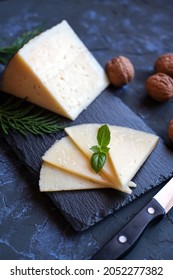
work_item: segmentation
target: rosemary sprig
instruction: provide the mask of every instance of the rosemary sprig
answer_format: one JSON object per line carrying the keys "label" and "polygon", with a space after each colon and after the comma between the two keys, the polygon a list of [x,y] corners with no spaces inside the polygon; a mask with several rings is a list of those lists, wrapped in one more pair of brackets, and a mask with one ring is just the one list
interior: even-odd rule
{"label": "rosemary sprig", "polygon": [[26,135],[26,131],[36,135],[47,133],[53,133],[57,132],[65,127],[58,124],[59,119],[57,117],[50,113],[45,114],[43,109],[38,112],[34,112],[35,106],[31,104],[27,103],[23,100],[17,100],[13,97],[11,97],[5,102],[0,106],[0,126],[2,130],[5,134],[8,134],[10,129],[14,129],[25,135]]}
{"label": "rosemary sprig", "polygon": [[31,31],[29,31],[25,32],[14,41],[10,46],[6,47],[0,48],[0,63],[5,65],[6,64],[8,63],[11,58],[19,49],[23,47],[23,45],[27,43],[30,39],[34,38],[36,35],[40,34],[43,30],[43,26],[38,26],[40,27],[37,27]]}

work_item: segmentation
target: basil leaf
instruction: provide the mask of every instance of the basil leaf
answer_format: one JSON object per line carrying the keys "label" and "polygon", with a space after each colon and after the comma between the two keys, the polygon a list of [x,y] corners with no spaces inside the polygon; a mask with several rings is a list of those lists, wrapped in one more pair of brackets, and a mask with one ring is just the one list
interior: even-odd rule
{"label": "basil leaf", "polygon": [[107,146],[110,142],[110,131],[107,125],[106,124],[102,126],[101,126],[98,131],[97,138],[98,144],[101,146],[99,147]]}
{"label": "basil leaf", "polygon": [[93,146],[89,149],[91,150],[95,153],[98,153],[100,151],[100,147],[96,145],[97,146]]}
{"label": "basil leaf", "polygon": [[103,153],[107,154],[110,148],[108,147],[103,146],[103,147],[100,148],[100,152]]}
{"label": "basil leaf", "polygon": [[106,154],[104,153],[97,152],[99,153],[94,153],[91,158],[91,165],[92,167],[95,171],[97,173],[101,170],[104,165],[106,161]]}
{"label": "basil leaf", "polygon": [[91,166],[95,171],[97,173],[101,170],[104,165],[106,161],[106,155],[108,152],[110,148],[106,146],[110,143],[110,132],[109,128],[106,124],[104,125],[103,125],[98,129],[97,138],[98,145],[95,145],[90,148],[94,153],[93,154],[90,161],[91,165]]}

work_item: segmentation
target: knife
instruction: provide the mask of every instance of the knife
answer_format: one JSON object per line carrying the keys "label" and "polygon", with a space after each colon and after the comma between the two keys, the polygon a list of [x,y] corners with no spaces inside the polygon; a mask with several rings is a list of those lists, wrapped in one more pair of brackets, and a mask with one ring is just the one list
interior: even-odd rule
{"label": "knife", "polygon": [[172,208],[173,204],[173,177],[150,201],[140,212],[136,215],[108,242],[90,259],[95,260],[112,260],[119,259],[129,251],[133,247],[144,231],[149,224],[160,219]]}

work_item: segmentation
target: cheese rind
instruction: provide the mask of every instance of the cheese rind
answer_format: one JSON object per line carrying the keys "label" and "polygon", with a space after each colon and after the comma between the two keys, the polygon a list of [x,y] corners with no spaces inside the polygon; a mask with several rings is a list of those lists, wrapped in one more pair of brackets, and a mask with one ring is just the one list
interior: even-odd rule
{"label": "cheese rind", "polygon": [[[155,135],[137,130],[129,128],[117,126],[113,126],[109,125],[110,132],[111,136],[109,155],[109,160],[111,161],[114,172],[113,171],[114,178],[113,180],[116,187],[121,189],[128,185],[141,166],[150,154],[156,145],[158,141],[158,137]],[[83,125],[73,126],[65,128],[65,131],[87,157],[90,158],[92,154],[92,152],[89,148],[97,144],[97,134],[99,127],[103,124],[81,124]],[[106,170],[106,173],[110,172],[106,164],[102,169],[103,175]]]}
{"label": "cheese rind", "polygon": [[94,189],[108,188],[107,186],[94,182],[66,171],[59,168],[53,166],[45,162],[43,162],[40,172],[39,187],[41,192],[63,191],[77,190]]}
{"label": "cheese rind", "polygon": [[42,33],[31,40],[22,48],[18,52],[11,60],[7,66],[4,73],[2,83],[2,90],[21,98],[27,98],[27,100],[40,106],[47,109],[71,119],[74,120],[109,84],[107,77],[104,70],[75,33],[66,21],[62,21],[60,24]]}

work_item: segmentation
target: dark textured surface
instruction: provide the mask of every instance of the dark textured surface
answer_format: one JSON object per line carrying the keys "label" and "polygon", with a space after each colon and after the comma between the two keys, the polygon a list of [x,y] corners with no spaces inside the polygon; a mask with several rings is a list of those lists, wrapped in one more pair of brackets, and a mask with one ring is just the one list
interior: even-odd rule
{"label": "dark textured surface", "polygon": [[[99,260],[107,259],[111,260],[120,259],[135,245],[139,237],[140,236],[144,233],[145,229],[151,224],[155,222],[160,220],[164,216],[165,212],[165,210],[153,197],[153,199],[149,201],[149,203],[145,205],[146,206],[134,216],[115,236],[104,246],[94,255],[92,259]],[[127,238],[128,242],[124,243],[119,242],[119,237],[121,237],[124,236]],[[153,209],[155,210],[153,214],[152,215],[148,213],[147,209]]]}
{"label": "dark textured surface", "polygon": [[[166,135],[167,123],[172,116],[172,101],[160,105],[146,98],[144,86],[145,79],[152,73],[152,65],[159,54],[172,51],[172,29],[171,25],[172,15],[172,1],[154,1],[150,2],[146,1],[50,1],[43,6],[40,1],[16,1],[16,9],[6,4],[11,1],[1,2],[1,10],[0,25],[3,40],[1,46],[5,41],[9,42],[24,30],[34,26],[42,20],[47,20],[47,28],[66,18],[103,66],[112,56],[120,54],[127,55],[135,65],[136,73],[136,78],[131,84],[119,90],[109,89],[109,93],[119,97],[130,107],[153,129],[163,138],[166,144],[170,145]],[[17,160],[5,142],[1,141],[0,161],[1,167],[0,172],[2,212],[0,222],[0,255],[2,259],[43,259],[87,259],[116,232],[144,205],[158,188],[153,190],[107,218],[90,229],[81,233],[75,233],[51,202],[37,191],[37,187],[24,168]],[[173,259],[173,240],[172,236],[173,226],[172,209],[160,223],[153,226],[148,230],[134,250],[127,255],[126,259]]]}

